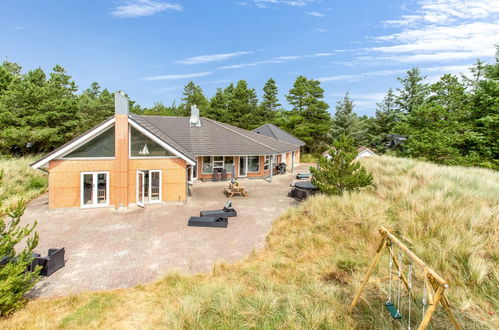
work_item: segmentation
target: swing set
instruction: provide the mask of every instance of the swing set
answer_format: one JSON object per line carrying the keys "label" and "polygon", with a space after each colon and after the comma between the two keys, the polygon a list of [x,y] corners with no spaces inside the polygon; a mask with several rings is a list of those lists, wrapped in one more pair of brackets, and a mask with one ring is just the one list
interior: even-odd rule
{"label": "swing set", "polygon": [[[422,311],[422,318],[417,330],[426,329],[439,303],[441,304],[444,310],[455,329],[462,329],[450,308],[450,304],[444,292],[448,287],[448,283],[401,242],[390,232],[382,226],[379,229],[382,239],[376,252],[377,252],[362,282],[355,295],[350,307],[350,312],[356,306],[368,282],[372,282],[376,283],[389,281],[388,295],[388,299],[385,304],[387,310],[393,319],[398,320],[402,320],[401,305],[401,301],[402,282],[408,293],[407,313],[408,329],[411,330],[411,300],[416,301],[412,284],[414,270],[413,265],[420,266],[424,275],[423,280],[423,293],[421,301]],[[388,246],[389,254],[389,278],[370,279],[373,272],[379,262],[384,250]],[[409,259],[407,277],[402,270],[404,252]],[[397,281],[397,293],[392,301],[393,281]],[[398,249],[398,258],[394,251],[394,244]],[[396,275],[392,275],[394,265],[396,269]]]}

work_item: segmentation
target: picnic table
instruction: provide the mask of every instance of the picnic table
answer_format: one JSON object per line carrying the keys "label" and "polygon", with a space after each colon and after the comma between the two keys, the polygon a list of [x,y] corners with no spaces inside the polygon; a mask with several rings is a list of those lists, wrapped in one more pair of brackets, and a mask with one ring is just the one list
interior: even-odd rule
{"label": "picnic table", "polygon": [[247,197],[248,191],[242,186],[235,185],[231,183],[230,182],[229,187],[224,188],[224,192],[226,195],[226,196],[230,198],[234,196],[240,196]]}

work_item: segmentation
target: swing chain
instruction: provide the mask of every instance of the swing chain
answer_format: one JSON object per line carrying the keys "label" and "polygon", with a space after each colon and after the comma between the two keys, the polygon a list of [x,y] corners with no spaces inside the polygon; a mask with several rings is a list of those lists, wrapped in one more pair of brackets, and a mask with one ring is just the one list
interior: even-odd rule
{"label": "swing chain", "polygon": [[408,277],[408,330],[412,329],[411,328],[411,300],[412,286],[412,259],[409,264]]}
{"label": "swing chain", "polygon": [[401,315],[400,310],[400,301],[401,291],[401,287],[402,267],[401,269],[403,259],[402,258],[402,252],[399,248],[398,265],[398,283],[397,302],[397,315],[399,316]]}

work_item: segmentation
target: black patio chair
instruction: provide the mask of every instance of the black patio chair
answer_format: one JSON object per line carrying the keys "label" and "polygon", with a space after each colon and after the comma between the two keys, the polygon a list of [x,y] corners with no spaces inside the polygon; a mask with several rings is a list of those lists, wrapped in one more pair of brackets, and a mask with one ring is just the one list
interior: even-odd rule
{"label": "black patio chair", "polygon": [[200,214],[201,217],[222,217],[220,218],[236,217],[237,215],[237,211],[233,208],[232,207],[232,202],[228,201],[222,209],[215,210],[201,211]]}
{"label": "black patio chair", "polygon": [[64,255],[65,257],[65,247],[58,249],[48,249],[48,256],[39,258],[34,258],[40,260],[38,264],[42,266],[42,270],[41,270],[40,274],[44,276],[49,276],[59,269],[65,266]]}
{"label": "black patio chair", "polygon": [[191,217],[188,221],[188,226],[206,227],[225,228],[228,226],[228,222],[227,218],[209,217]]}

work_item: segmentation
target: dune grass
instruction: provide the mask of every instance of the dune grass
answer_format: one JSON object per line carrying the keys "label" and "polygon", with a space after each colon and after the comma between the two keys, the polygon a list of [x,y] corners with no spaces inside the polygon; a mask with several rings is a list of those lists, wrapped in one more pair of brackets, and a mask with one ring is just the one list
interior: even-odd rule
{"label": "dune grass", "polygon": [[[368,329],[407,328],[407,296],[402,294],[402,321],[393,321],[383,306],[387,296],[387,283],[368,286],[353,314],[348,312],[348,307],[379,242],[378,226],[383,225],[389,228],[451,284],[447,294],[458,319],[465,329],[499,329],[499,234],[499,174],[490,170],[441,166],[412,160],[387,157],[362,159],[365,166],[374,173],[376,184],[358,193],[336,197],[316,196],[296,207],[290,208],[274,223],[265,248],[234,264],[217,264],[211,273],[190,276],[172,273],[154,283],[140,285],[135,288],[83,294],[61,298],[33,300],[22,310],[0,321],[0,328],[137,328],[208,329],[340,329],[357,328]],[[435,329],[451,328],[441,307],[430,324]],[[421,294],[421,270],[415,269],[413,282],[418,298]],[[385,254],[377,271],[377,276],[387,276],[389,259]],[[421,305],[412,304],[413,329],[421,317]]]}
{"label": "dune grass", "polygon": [[46,191],[47,187],[47,175],[41,171],[32,169],[29,164],[35,161],[38,157],[34,156],[26,156],[19,158],[4,158],[0,157],[0,208],[6,208],[17,205],[20,200],[29,201]]}

